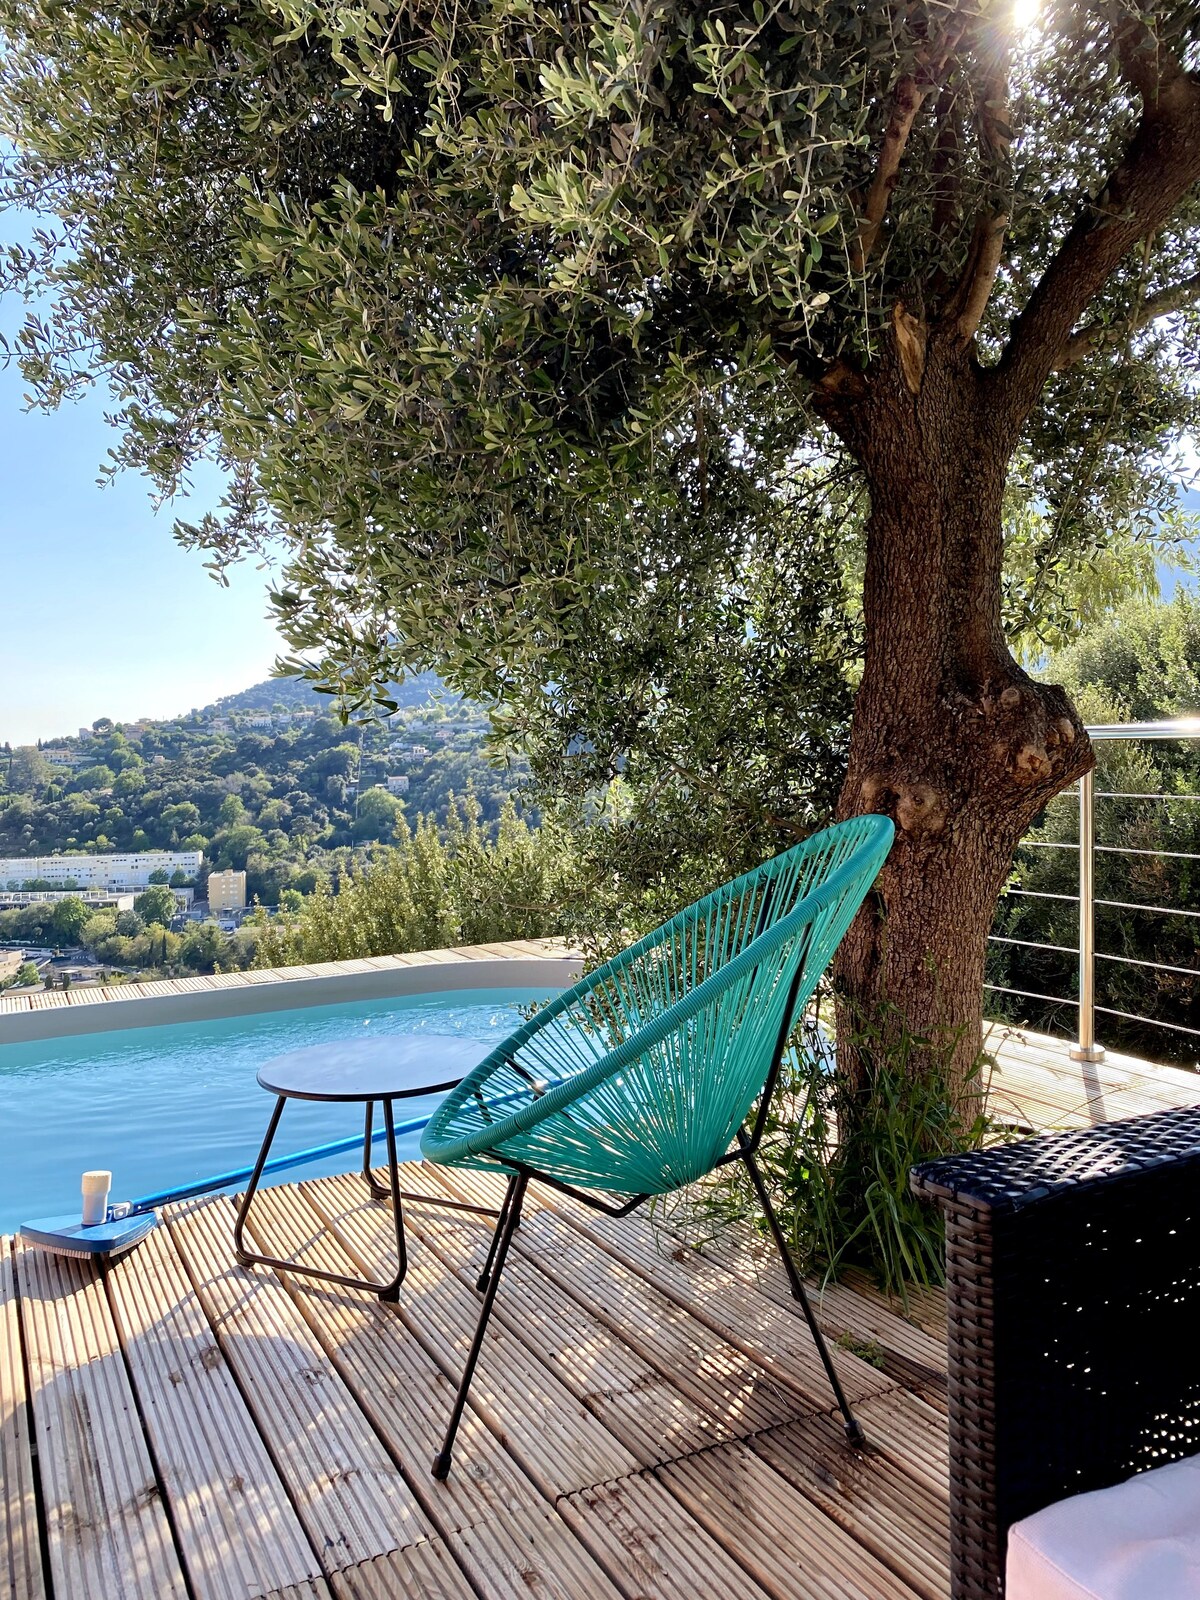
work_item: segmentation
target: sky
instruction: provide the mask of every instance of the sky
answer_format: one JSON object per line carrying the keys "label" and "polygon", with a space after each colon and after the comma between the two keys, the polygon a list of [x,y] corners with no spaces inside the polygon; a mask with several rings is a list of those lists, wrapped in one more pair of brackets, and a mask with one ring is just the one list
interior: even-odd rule
{"label": "sky", "polygon": [[[221,483],[214,470],[196,478],[190,498],[156,510],[148,481],[127,473],[102,488],[96,480],[116,437],[104,420],[107,398],[101,390],[50,415],[27,412],[19,371],[0,367],[0,742],[27,743],[75,731],[103,715],[116,720],[172,716],[263,680],[283,645],[267,618],[267,574],[243,563],[224,590],[204,570],[202,555],[181,550],[171,538],[171,524],[179,514],[192,519],[218,504]],[[25,315],[21,304],[0,302],[0,329],[10,336]],[[0,246],[19,236],[11,220],[0,215]]]}

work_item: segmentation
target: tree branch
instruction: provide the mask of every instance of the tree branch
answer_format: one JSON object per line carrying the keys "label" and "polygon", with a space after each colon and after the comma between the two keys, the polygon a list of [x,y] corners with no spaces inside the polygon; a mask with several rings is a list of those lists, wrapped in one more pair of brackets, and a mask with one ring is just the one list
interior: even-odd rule
{"label": "tree branch", "polygon": [[1123,156],[1098,197],[1084,206],[1011,329],[1008,345],[993,376],[997,405],[1007,414],[1011,431],[1021,427],[1085,310],[1131,247],[1166,222],[1183,196],[1200,178],[1200,82],[1163,50],[1157,36],[1138,21],[1121,26],[1116,41],[1122,77],[1142,97],[1142,116]]}
{"label": "tree branch", "polygon": [[997,276],[1003,252],[1004,238],[1009,219],[1007,213],[995,212],[981,217],[977,220],[968,259],[968,266],[957,296],[961,308],[956,319],[957,335],[964,345],[970,342],[977,331]]}
{"label": "tree branch", "polygon": [[[947,302],[945,319],[954,323],[958,338],[966,346],[975,336],[998,274],[1009,216],[1003,208],[993,205],[976,216],[967,261],[961,279]],[[1006,30],[992,41],[985,55],[985,68],[979,102],[980,137],[994,171],[1007,179],[1012,139],[1009,104],[1009,73],[1012,43]]]}
{"label": "tree branch", "polygon": [[877,243],[892,191],[898,177],[901,158],[914,122],[928,91],[920,86],[912,75],[907,75],[897,82],[893,103],[876,169],[860,215],[858,235],[851,252],[851,262],[854,272],[862,272]]}
{"label": "tree branch", "polygon": [[1157,319],[1182,309],[1200,298],[1200,272],[1144,300],[1134,313],[1117,323],[1109,324],[1097,321],[1075,331],[1062,347],[1055,362],[1055,371],[1066,370],[1089,355],[1128,336]]}

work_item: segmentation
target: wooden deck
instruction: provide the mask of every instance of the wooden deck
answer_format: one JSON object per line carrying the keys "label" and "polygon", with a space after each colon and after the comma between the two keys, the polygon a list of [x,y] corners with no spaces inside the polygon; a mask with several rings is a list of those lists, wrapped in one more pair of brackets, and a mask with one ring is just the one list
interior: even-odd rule
{"label": "wooden deck", "polygon": [[[364,1293],[232,1265],[232,1203],[225,1198],[179,1207],[134,1253],[104,1271],[4,1241],[0,1285],[0,1453],[4,1482],[0,1595],[6,1600],[328,1600],[456,1600],[475,1595],[507,1600],[642,1600],[647,1597],[905,1600],[946,1594],[944,1375],[941,1341],[855,1289],[831,1289],[823,1310],[844,1382],[873,1443],[861,1457],[846,1448],[811,1340],[775,1266],[731,1237],[718,1256],[675,1246],[639,1217],[615,1223],[537,1190],[519,1232],[447,1485],[428,1473],[478,1304],[473,1287],[489,1224],[469,1214],[412,1206],[410,1271],[397,1308]],[[260,1245],[327,1266],[378,1272],[388,1253],[389,1215],[353,1176],[265,1190],[255,1231]],[[482,1197],[494,1180],[456,1177],[460,1197]],[[438,1185],[434,1172],[414,1168],[409,1187]]]}
{"label": "wooden deck", "polygon": [[[233,1202],[224,1198],[177,1207],[132,1255],[103,1271],[0,1240],[0,1600],[665,1600],[939,1600],[947,1594],[945,1368],[938,1296],[924,1296],[903,1316],[856,1279],[830,1287],[820,1305],[842,1377],[870,1441],[863,1454],[846,1447],[814,1348],[777,1264],[749,1229],[697,1250],[639,1215],[614,1222],[535,1186],[507,1270],[448,1484],[428,1473],[475,1316],[475,1280],[490,1224],[468,1214],[410,1206],[410,1273],[395,1308],[367,1294],[232,1264]],[[1083,1069],[1051,1042],[1028,1035],[1000,1041],[993,1109],[1021,1126],[1060,1126],[1200,1099],[1200,1081],[1118,1059]],[[259,1197],[254,1230],[259,1247],[333,1269],[379,1272],[388,1257],[390,1216],[352,1175],[272,1188]],[[495,1179],[413,1167],[405,1184],[473,1200],[496,1199]]]}

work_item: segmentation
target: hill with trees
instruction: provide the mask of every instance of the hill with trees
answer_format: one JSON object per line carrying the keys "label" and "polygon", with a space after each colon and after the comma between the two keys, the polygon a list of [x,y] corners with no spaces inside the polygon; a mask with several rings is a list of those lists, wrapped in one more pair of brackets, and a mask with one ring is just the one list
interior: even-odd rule
{"label": "hill with trees", "polygon": [[201,849],[207,867],[246,870],[249,896],[273,906],[287,890],[307,893],[334,878],[352,854],[393,839],[403,810],[445,823],[453,794],[475,793],[484,826],[494,824],[521,771],[518,766],[496,767],[484,753],[487,719],[479,708],[446,691],[431,674],[397,686],[395,713],[348,726],[339,719],[330,700],[299,680],[271,680],[173,720],[119,724],[100,717],[86,734],[3,751],[0,761],[0,854],[26,856],[171,848]]}

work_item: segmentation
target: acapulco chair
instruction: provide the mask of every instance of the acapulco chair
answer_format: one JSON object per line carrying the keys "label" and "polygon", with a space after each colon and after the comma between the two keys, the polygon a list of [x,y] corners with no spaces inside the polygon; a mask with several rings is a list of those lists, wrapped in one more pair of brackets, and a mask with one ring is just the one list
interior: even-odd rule
{"label": "acapulco chair", "polygon": [[450,1471],[453,1445],[528,1184],[534,1178],[612,1216],[626,1215],[653,1196],[671,1192],[734,1160],[744,1162],[787,1272],[792,1293],[804,1312],[852,1443],[862,1438],[796,1269],[755,1159],[789,1039],[809,998],[892,846],[894,827],[886,817],[869,814],[822,831],[697,902],[568,989],[501,1044],[446,1097],[421,1138],[422,1156],[436,1164],[504,1170],[510,1179],[478,1288],[483,1295],[479,1320],[433,1475],[444,1480]]}

